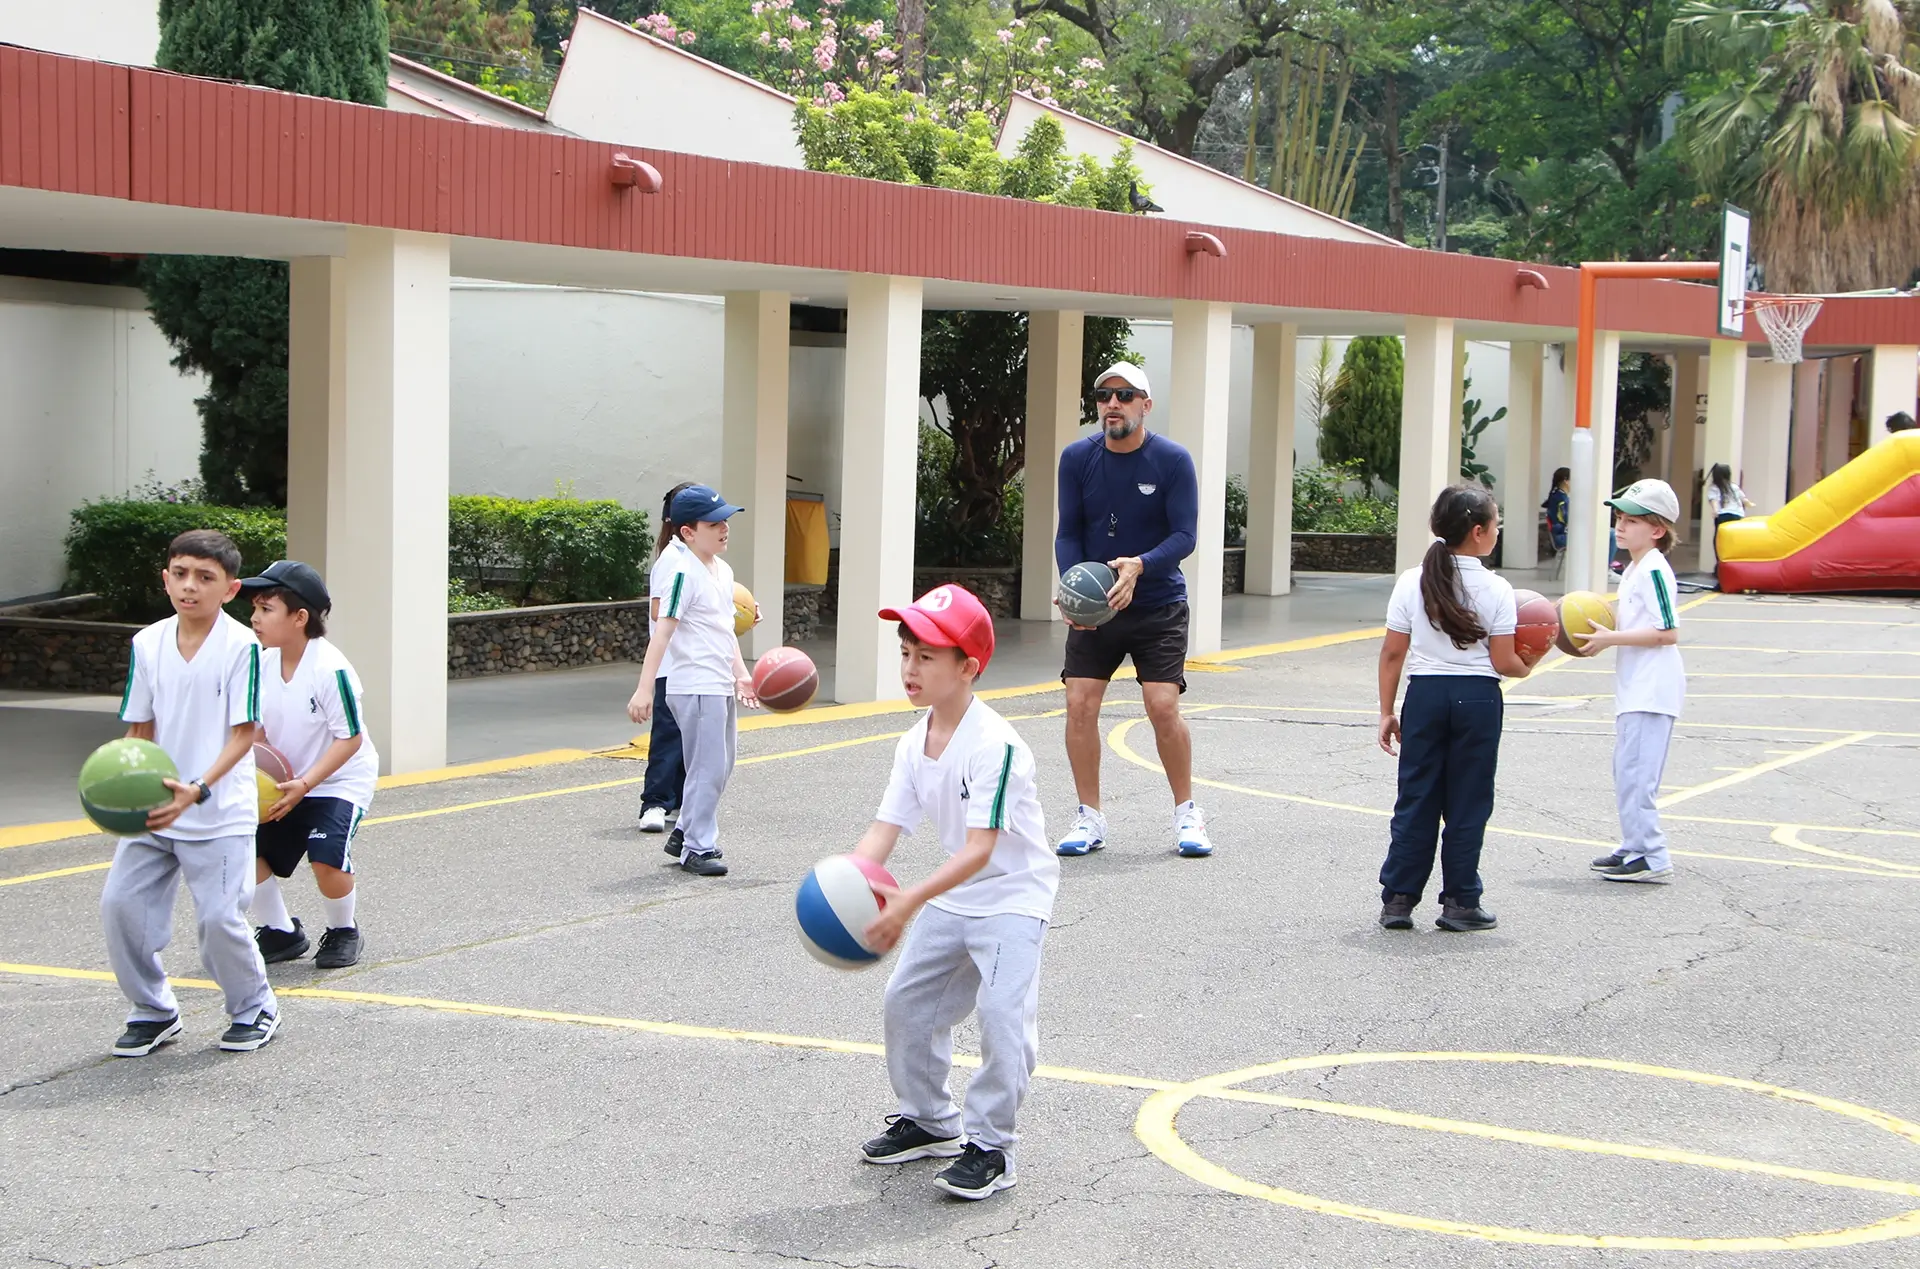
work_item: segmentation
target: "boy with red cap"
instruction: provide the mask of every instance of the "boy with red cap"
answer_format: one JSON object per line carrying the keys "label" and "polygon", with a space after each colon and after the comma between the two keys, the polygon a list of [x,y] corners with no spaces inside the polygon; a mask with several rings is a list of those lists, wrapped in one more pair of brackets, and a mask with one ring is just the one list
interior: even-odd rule
{"label": "boy with red cap", "polygon": [[[884,1032],[889,1075],[900,1106],[885,1132],[863,1145],[865,1161],[884,1165],[937,1157],[957,1160],[935,1177],[935,1186],[961,1199],[980,1200],[1014,1184],[1015,1119],[1037,1061],[1037,1002],[1041,948],[1058,883],[1059,867],[1046,835],[1031,751],[1010,725],[972,691],[995,650],[992,619],[978,599],[960,586],[945,584],[908,607],[881,610],[880,618],[899,622],[902,683],[911,702],[928,710],[897,745],[891,778],[875,820],[854,853],[884,864],[901,836],[929,818],[949,858],[924,881],[885,896],[885,908],[864,934],[869,945],[883,953],[899,942],[909,920],[915,920],[884,995]],[[968,1087],[964,1113],[949,1091],[953,1027],[970,1013],[977,1014],[983,1063]]]}

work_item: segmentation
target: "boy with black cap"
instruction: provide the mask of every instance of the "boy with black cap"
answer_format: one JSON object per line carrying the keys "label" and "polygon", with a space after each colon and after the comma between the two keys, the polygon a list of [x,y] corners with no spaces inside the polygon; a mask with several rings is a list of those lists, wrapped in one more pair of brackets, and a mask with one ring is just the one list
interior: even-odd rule
{"label": "boy with black cap", "polygon": [[363,687],[350,662],[324,636],[331,600],[320,574],[304,562],[278,561],[240,586],[253,600],[252,626],[264,649],[261,660],[261,719],[264,740],[282,753],[295,775],[277,786],[282,796],[264,812],[256,837],[256,886],[252,914],[261,924],[254,937],[267,964],[300,958],[311,946],[299,920],[289,915],[279,884],[306,856],[322,896],[327,923],[314,964],[323,969],[355,965],[364,949],[356,918],[356,886],[351,854],[352,840],[373,799],[379,758],[363,727]]}
{"label": "boy with black cap", "polygon": [[[862,1146],[869,1163],[894,1164],[927,1158],[955,1158],[935,1179],[935,1186],[960,1199],[979,1200],[1015,1184],[1015,1119],[1037,1061],[1037,1011],[1041,952],[1061,869],[1047,839],[1031,751],[1011,726],[972,691],[996,644],[991,617],[977,598],[962,587],[944,584],[907,607],[881,610],[881,619],[900,622],[902,683],[911,702],[928,710],[898,743],[891,777],[875,819],[854,853],[884,864],[900,838],[929,818],[948,859],[921,882],[885,896],[885,908],[864,933],[869,946],[883,953],[895,945],[918,912],[884,996],[884,1035],[889,1074],[900,1108],[885,1131]],[[971,1013],[977,1017],[983,1063],[969,1085],[963,1112],[949,1091],[953,1027]]]}

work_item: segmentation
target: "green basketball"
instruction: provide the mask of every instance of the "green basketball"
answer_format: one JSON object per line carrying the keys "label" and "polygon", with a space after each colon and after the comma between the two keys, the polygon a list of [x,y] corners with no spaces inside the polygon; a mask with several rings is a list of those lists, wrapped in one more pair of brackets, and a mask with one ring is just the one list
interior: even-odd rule
{"label": "green basketball", "polygon": [[78,781],[79,796],[88,818],[105,831],[125,837],[145,832],[149,813],[174,799],[163,780],[180,778],[174,763],[164,750],[150,741],[122,737],[99,747],[84,763]]}

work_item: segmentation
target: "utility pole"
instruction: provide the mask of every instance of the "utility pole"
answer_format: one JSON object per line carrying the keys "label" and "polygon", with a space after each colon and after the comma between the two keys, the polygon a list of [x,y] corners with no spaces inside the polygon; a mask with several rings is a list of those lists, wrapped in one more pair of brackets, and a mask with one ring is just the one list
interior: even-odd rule
{"label": "utility pole", "polygon": [[1436,197],[1436,249],[1443,253],[1448,252],[1447,237],[1447,195],[1449,134],[1443,130],[1438,150]]}

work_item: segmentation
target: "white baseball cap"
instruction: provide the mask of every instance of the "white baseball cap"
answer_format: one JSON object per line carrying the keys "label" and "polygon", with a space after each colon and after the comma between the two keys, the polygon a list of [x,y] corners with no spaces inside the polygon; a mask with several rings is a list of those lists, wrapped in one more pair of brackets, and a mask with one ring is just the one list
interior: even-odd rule
{"label": "white baseball cap", "polygon": [[1680,516],[1679,500],[1671,486],[1663,480],[1649,478],[1636,481],[1615,497],[1607,500],[1607,505],[1627,515],[1658,515],[1670,523],[1677,522]]}
{"label": "white baseball cap", "polygon": [[1093,382],[1096,387],[1113,378],[1120,378],[1137,390],[1145,397],[1151,398],[1151,392],[1147,375],[1141,367],[1124,361],[1116,364],[1097,376]]}

